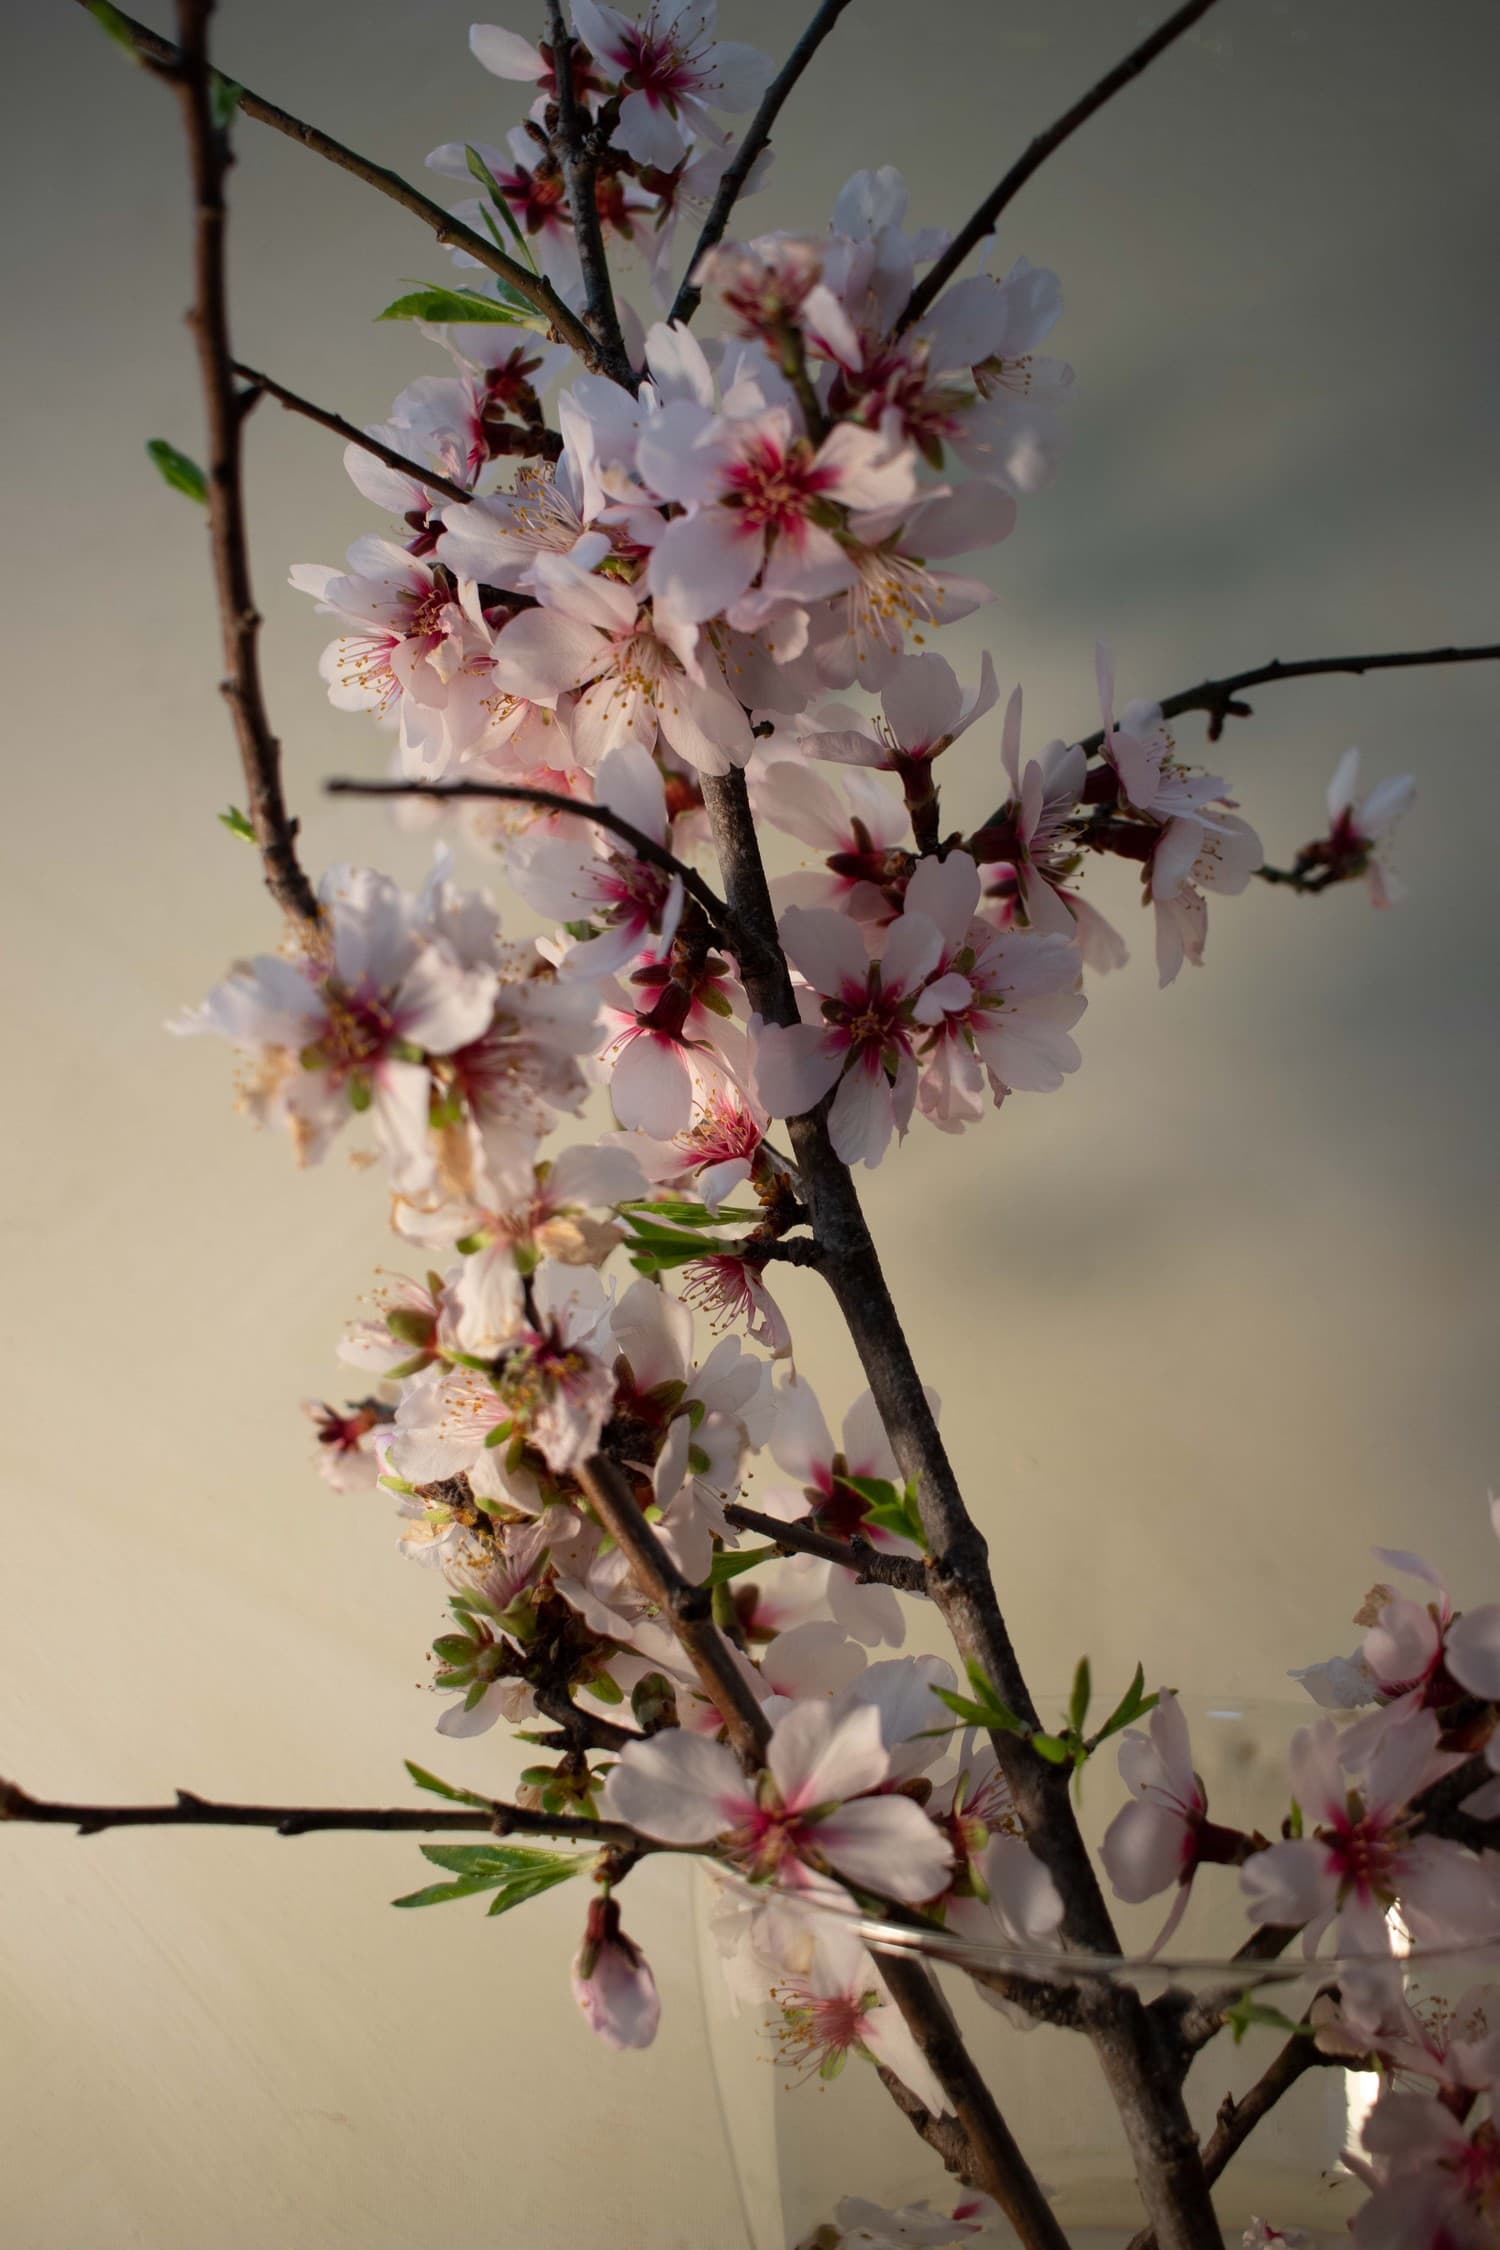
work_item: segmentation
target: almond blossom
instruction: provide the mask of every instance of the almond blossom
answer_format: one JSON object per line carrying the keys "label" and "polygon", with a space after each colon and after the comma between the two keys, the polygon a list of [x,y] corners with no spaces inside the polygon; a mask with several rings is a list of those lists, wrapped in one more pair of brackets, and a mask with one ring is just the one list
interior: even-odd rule
{"label": "almond blossom", "polygon": [[1341,1739],[1330,1719],[1297,1731],[1290,1756],[1293,1791],[1310,1834],[1257,1851],[1241,1868],[1241,1885],[1250,1921],[1304,1929],[1304,1950],[1311,1954],[1330,1925],[1338,1954],[1389,1955],[1388,1909],[1399,1903],[1403,1923],[1416,1944],[1453,1945],[1479,1941],[1500,1931],[1500,1865],[1438,1838],[1410,1832],[1409,1800],[1461,1760],[1461,1755],[1438,1752],[1439,1722],[1429,1711],[1378,1715]]}
{"label": "almond blossom", "polygon": [[447,1056],[482,1037],[493,1016],[498,980],[494,967],[462,965],[449,943],[423,933],[420,904],[370,869],[333,869],[319,888],[328,927],[327,950],[295,960],[267,955],[237,965],[199,1008],[173,1019],[174,1032],[216,1034],[255,1058],[245,1103],[259,1120],[286,1126],[301,1162],[318,1162],[347,1117],[367,1111],[394,1185],[400,1193],[420,1193],[433,1177],[434,1159],[429,1140],[430,1058]]}
{"label": "almond blossom", "polygon": [[1137,1904],[1175,1886],[1170,1914],[1150,1949],[1154,1956],[1173,1934],[1187,1908],[1194,1877],[1204,1860],[1223,1855],[1215,1848],[1232,1835],[1208,1822],[1206,1789],[1193,1767],[1187,1726],[1174,1693],[1163,1691],[1150,1717],[1148,1734],[1129,1728],[1122,1735],[1118,1766],[1133,1798],[1113,1819],[1100,1845],[1100,1855],[1117,1898]]}
{"label": "almond blossom", "polygon": [[894,1132],[905,1135],[916,1099],[917,998],[941,957],[942,939],[936,924],[920,913],[905,912],[885,934],[880,960],[871,962],[857,928],[831,910],[791,907],[778,926],[785,951],[821,1004],[822,1024],[762,1025],[755,1046],[755,1085],[758,1098],[772,1117],[802,1115],[837,1087],[829,1113],[829,1132],[836,1151],[845,1163],[878,1164]]}
{"label": "almond blossom", "polygon": [[611,1814],[662,1841],[691,1846],[721,1840],[730,1857],[751,1879],[798,1890],[825,1867],[887,1897],[917,1903],[943,1889],[951,1847],[908,1797],[877,1794],[891,1770],[876,1709],[866,1704],[843,1710],[827,1702],[796,1703],[775,1723],[766,1752],[766,1770],[756,1783],[748,1782],[733,1752],[718,1743],[679,1731],[626,1746],[605,1785],[605,1802]]}
{"label": "almond blossom", "polygon": [[743,708],[727,691],[711,650],[704,664],[694,652],[697,627],[678,626],[643,610],[644,588],[599,575],[574,556],[537,555],[531,574],[541,605],[516,617],[495,644],[494,679],[504,691],[546,705],[570,690],[582,690],[571,719],[572,744],[581,762],[593,770],[615,745],[633,741],[649,752],[660,740],[690,766],[709,774],[723,774],[746,759],[752,742]]}
{"label": "almond blossom", "polygon": [[606,1891],[590,1904],[584,1938],[569,1973],[573,1994],[591,2029],[605,2045],[617,2051],[646,2048],[654,2040],[660,2021],[660,2001],[653,1975],[641,1949],[622,1931],[619,1906]]}
{"label": "almond blossom", "polygon": [[945,2095],[890,1996],[875,1960],[856,1934],[825,1921],[820,1926],[808,1969],[783,1975],[771,1991],[776,2013],[773,2031],[778,2058],[803,2074],[829,2081],[837,2076],[853,2053],[889,2069],[936,2117],[949,2108]]}
{"label": "almond blossom", "polygon": [[574,23],[602,74],[619,80],[626,89],[614,136],[623,150],[641,164],[670,169],[690,146],[684,128],[715,139],[723,137],[710,112],[716,109],[738,112],[753,108],[767,87],[774,69],[769,58],[745,43],[714,40],[715,0],[655,0],[639,23],[596,0],[571,0]]}
{"label": "almond blossom", "polygon": [[1341,758],[1328,787],[1327,801],[1331,827],[1328,836],[1299,854],[1299,863],[1328,869],[1336,880],[1363,874],[1375,906],[1384,907],[1399,899],[1402,890],[1376,849],[1415,800],[1416,784],[1411,776],[1394,777],[1376,785],[1362,799],[1357,795],[1361,752],[1351,747]]}
{"label": "almond blossom", "polygon": [[[835,532],[845,510],[853,512],[856,536],[861,513],[903,506],[917,497],[913,455],[878,432],[839,422],[816,448],[796,430],[791,411],[775,406],[756,416],[722,420],[685,401],[666,407],[643,434],[637,458],[642,476],[662,499],[680,504],[686,512],[668,523],[651,552],[647,581],[661,611],[698,624],[722,612],[732,625],[754,628],[779,604],[804,602],[833,593],[851,584],[855,572]],[[749,592],[764,571],[759,593]]]}

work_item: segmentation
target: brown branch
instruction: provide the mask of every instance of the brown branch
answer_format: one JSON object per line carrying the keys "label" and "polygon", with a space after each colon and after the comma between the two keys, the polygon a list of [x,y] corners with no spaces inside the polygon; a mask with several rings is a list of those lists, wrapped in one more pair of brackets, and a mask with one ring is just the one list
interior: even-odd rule
{"label": "brown branch", "polygon": [[681,880],[685,891],[694,898],[726,945],[737,951],[735,917],[699,873],[626,820],[603,805],[528,786],[477,782],[368,781],[339,777],[324,784],[328,794],[367,797],[415,796],[433,799],[486,800],[532,804],[549,811],[585,820],[620,838],[642,859]]}
{"label": "brown branch", "polygon": [[677,1848],[643,1838],[625,1824],[578,1815],[544,1814],[494,1799],[477,1805],[441,1809],[427,1806],[391,1808],[272,1806],[213,1800],[180,1790],[171,1804],[93,1805],[37,1799],[14,1784],[0,1779],[0,1821],[67,1825],[83,1836],[126,1827],[228,1826],[267,1828],[282,1836],[335,1831],[386,1832],[480,1831],[499,1836],[520,1835],[550,1836],[625,1848],[635,1852]]}
{"label": "brown branch", "polygon": [[[1215,2129],[1203,2151],[1204,2175],[1210,2183],[1216,2182],[1239,2149],[1290,2088],[1311,2068],[1334,2064],[1338,2059],[1321,2054],[1310,2036],[1300,2034],[1292,2037],[1253,2086],[1241,2097],[1226,2096],[1217,2113]],[[1133,2237],[1127,2250],[1158,2250],[1155,2231],[1147,2226]]]}
{"label": "brown branch", "polygon": [[767,145],[779,111],[850,0],[824,0],[767,91],[727,167],[709,209],[668,317],[670,323],[690,323],[701,301],[701,290],[693,279],[702,259],[722,238],[735,205],[756,162]]}
{"label": "brown branch", "polygon": [[765,1536],[782,1552],[806,1554],[851,1570],[860,1583],[882,1583],[906,1594],[925,1597],[929,1591],[924,1564],[912,1557],[885,1554],[860,1536],[847,1540],[824,1534],[802,1522],[785,1522],[739,1503],[725,1503],[725,1517],[738,1528]]}
{"label": "brown branch", "polygon": [[[1040,1724],[990,1578],[985,1540],[968,1513],[883,1272],[849,1169],[837,1158],[827,1132],[827,1101],[788,1125],[814,1235],[824,1248],[826,1275],[850,1331],[903,1476],[916,1479],[919,1511],[929,1548],[928,1585],[964,1659],[977,1664],[1028,1729]],[[1219,2238],[1169,2034],[1130,1988],[1101,1985],[1080,1999],[1080,2013],[1124,2123],[1146,2207],[1165,2250],[1201,2250]],[[998,1730],[989,1737],[1028,1840],[1053,1877],[1064,1901],[1066,1941],[1076,1950],[1118,1955],[1120,1945],[1069,1797],[1066,1770],[1048,1766],[1021,1736]],[[795,1024],[798,1015],[742,771],[702,779],[703,794],[731,910],[757,947],[740,969],[751,1003],[769,1023]]]}
{"label": "brown branch", "polygon": [[[241,88],[237,107],[246,115],[273,128],[396,202],[432,230],[440,244],[461,249],[487,270],[502,278],[546,318],[558,340],[570,346],[587,367],[600,367],[599,347],[584,324],[574,315],[552,286],[390,169],[379,165],[247,88]],[[138,57],[167,76],[175,74],[185,63],[185,46],[178,47],[119,9],[112,9],[112,23],[128,33]]]}
{"label": "brown branch", "polygon": [[239,397],[240,412],[246,411],[261,393],[275,398],[284,408],[299,414],[338,435],[414,481],[457,502],[469,503],[475,494],[437,472],[423,467],[332,411],[323,408],[289,390],[265,374],[237,360],[232,363],[232,372],[251,387]]}
{"label": "brown branch", "polygon": [[297,823],[288,815],[281,782],[281,750],[267,713],[259,659],[260,617],[254,601],[243,490],[242,418],[235,392],[227,312],[225,172],[230,161],[226,135],[214,122],[207,36],[213,0],[177,0],[182,47],[167,75],[178,93],[187,135],[194,202],[195,303],[190,318],[197,348],[208,432],[207,507],[226,674],[221,688],[231,708],[248,794],[248,815],[260,853],[267,887],[283,911],[310,930],[320,925],[318,902],[296,852]]}
{"label": "brown branch", "polygon": [[634,1499],[628,1479],[616,1464],[597,1453],[579,1469],[579,1480],[600,1521],[626,1557],[638,1586],[658,1605],[692,1663],[706,1693],[721,1714],[728,1739],[748,1768],[761,1766],[771,1729],[729,1643],[712,1619],[712,1589],[686,1580]]}
{"label": "brown branch", "polygon": [[556,153],[560,154],[589,313],[602,371],[634,392],[639,380],[626,348],[610,275],[596,195],[597,156],[591,123],[580,107],[572,68],[576,42],[568,27],[560,0],[547,0],[557,99]]}
{"label": "brown branch", "polygon": [[1132,81],[1206,13],[1215,0],[1188,0],[1105,76],[1089,92],[1046,131],[1037,136],[957,234],[944,253],[912,291],[895,327],[898,335],[923,315],[971,252],[993,230],[998,217],[1047,158],[1104,105]]}
{"label": "brown branch", "polygon": [[[1363,675],[1367,672],[1486,661],[1500,661],[1500,645],[1494,644],[1366,654],[1284,662],[1279,660],[1221,679],[1209,680],[1165,698],[1160,707],[1166,719],[1200,710],[1210,713],[1209,740],[1218,740],[1228,717],[1252,717],[1252,708],[1239,700],[1244,691],[1266,684],[1324,675]],[[1105,740],[1102,730],[1083,739],[1081,745],[1090,756],[1102,749]]]}
{"label": "brown branch", "polygon": [[884,2070],[879,2074],[893,2097],[951,2170],[998,2202],[1025,2250],[1068,2250],[1067,2239],[966,2047],[948,2007],[927,1969],[915,1959],[897,1954],[880,1958],[880,1972],[917,2046],[947,2097],[957,2129],[932,2114]]}

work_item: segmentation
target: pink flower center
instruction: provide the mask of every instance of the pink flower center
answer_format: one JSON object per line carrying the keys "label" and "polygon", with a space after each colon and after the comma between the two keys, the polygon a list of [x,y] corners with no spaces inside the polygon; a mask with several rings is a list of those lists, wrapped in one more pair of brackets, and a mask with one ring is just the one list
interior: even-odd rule
{"label": "pink flower center", "polygon": [[817,466],[810,444],[798,439],[784,453],[772,439],[762,436],[753,440],[740,458],[726,470],[726,502],[739,512],[746,526],[773,535],[793,533],[808,517],[816,501],[835,483],[835,472]]}
{"label": "pink flower center", "polygon": [[395,1021],[388,1007],[375,995],[352,991],[332,976],[323,984],[324,1020],[317,1046],[328,1067],[340,1074],[368,1067],[383,1054],[395,1033]]}
{"label": "pink flower center", "polygon": [[1377,1897],[1392,1895],[1394,1886],[1389,1878],[1395,1853],[1388,1830],[1365,1813],[1356,1818],[1346,1813],[1334,1820],[1326,1837],[1329,1871],[1337,1876],[1341,1894],[1351,1892],[1364,1904]]}

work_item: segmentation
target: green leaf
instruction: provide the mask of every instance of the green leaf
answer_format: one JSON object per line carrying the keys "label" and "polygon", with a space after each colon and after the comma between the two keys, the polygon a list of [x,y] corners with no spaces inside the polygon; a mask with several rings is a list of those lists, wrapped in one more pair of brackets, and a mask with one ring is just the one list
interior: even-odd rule
{"label": "green leaf", "polygon": [[466,161],[470,173],[488,192],[499,216],[510,235],[524,265],[534,273],[536,269],[535,260],[530,247],[501,188],[480,154],[472,145],[465,144]]}
{"label": "green leaf", "polygon": [[110,38],[122,47],[137,62],[143,61],[127,18],[109,0],[85,0],[86,8]]}
{"label": "green leaf", "polygon": [[380,321],[421,320],[442,324],[482,322],[516,325],[519,317],[513,308],[477,291],[433,285],[421,285],[413,291],[395,300],[375,317]]}
{"label": "green leaf", "polygon": [[1148,1697],[1143,1694],[1144,1680],[1143,1666],[1138,1664],[1129,1688],[1103,1725],[1091,1739],[1091,1745],[1095,1747],[1134,1721],[1154,1709],[1159,1701],[1159,1695],[1154,1693]]}
{"label": "green leaf", "polygon": [[868,1526],[885,1530],[909,1540],[925,1551],[926,1541],[917,1505],[915,1489],[911,1484],[899,1489],[885,1480],[847,1476],[840,1480],[857,1493],[866,1503],[864,1521]]}
{"label": "green leaf", "polygon": [[216,816],[228,831],[253,845],[256,841],[253,827],[246,814],[237,807],[232,805]]}
{"label": "green leaf", "polygon": [[1091,1696],[1091,1672],[1088,1657],[1081,1658],[1075,1673],[1069,1707],[1069,1722],[1075,1734],[1081,1735]]}
{"label": "green leaf", "polygon": [[969,1683],[975,1694],[973,1701],[944,1690],[934,1690],[939,1699],[968,1725],[1026,1735],[1031,1731],[1000,1698],[978,1664],[971,1661],[966,1668]]}
{"label": "green leaf", "polygon": [[1067,1763],[1073,1754],[1070,1742],[1057,1736],[1040,1731],[1033,1731],[1029,1737],[1031,1747],[1050,1764],[1059,1765]]}
{"label": "green leaf", "polygon": [[413,1761],[404,1760],[405,1768],[413,1782],[419,1787],[452,1802],[467,1805],[489,1811],[493,1810],[493,1801],[489,1798],[455,1785],[448,1784]]}
{"label": "green leaf", "polygon": [[392,1906],[405,1909],[424,1907],[453,1901],[480,1894],[496,1887],[494,1880],[486,1877],[473,1876],[458,1879],[449,1883],[432,1885],[413,1893],[404,1895],[391,1901]]}
{"label": "green leaf", "polygon": [[693,1229],[721,1226],[734,1223],[758,1223],[764,1217],[763,1211],[723,1207],[715,1214],[700,1202],[670,1198],[657,1198],[645,1203],[629,1204],[621,1207],[621,1216],[631,1223],[639,1212],[645,1216],[648,1226],[653,1219],[661,1219]]}
{"label": "green leaf", "polygon": [[588,1855],[564,1854],[515,1846],[490,1844],[469,1846],[422,1846],[423,1857],[455,1878],[448,1883],[434,1885],[391,1902],[404,1908],[443,1903],[493,1890],[499,1893],[489,1912],[503,1912],[580,1873],[588,1864]]}
{"label": "green leaf", "polygon": [[777,1559],[779,1550],[773,1545],[768,1544],[756,1548],[737,1551],[724,1551],[716,1555],[711,1566],[707,1582],[712,1587],[717,1587],[756,1567],[764,1561]]}
{"label": "green leaf", "polygon": [[1311,2036],[1313,2027],[1309,2024],[1292,2020],[1277,2008],[1255,2001],[1247,1990],[1224,2014],[1224,2022],[1232,2031],[1234,2044],[1240,2044],[1247,2030],[1254,2026],[1262,2026],[1279,2030],[1289,2035]]}
{"label": "green leaf", "polygon": [[210,89],[210,105],[213,124],[221,133],[227,128],[244,94],[244,87],[215,70],[212,74]]}
{"label": "green leaf", "polygon": [[207,483],[203,472],[195,462],[161,438],[154,438],[146,442],[146,451],[166,483],[174,489],[202,505],[206,505],[208,496]]}

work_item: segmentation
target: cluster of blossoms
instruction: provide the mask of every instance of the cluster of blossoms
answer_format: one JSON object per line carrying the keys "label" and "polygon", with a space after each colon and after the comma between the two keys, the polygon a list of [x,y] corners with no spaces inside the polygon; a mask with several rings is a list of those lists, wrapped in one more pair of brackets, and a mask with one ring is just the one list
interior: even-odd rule
{"label": "cluster of blossoms", "polygon": [[[720,319],[716,341],[620,310],[637,386],[576,370],[502,290],[488,316],[434,327],[457,371],[409,385],[375,435],[413,474],[350,447],[353,481],[392,520],[334,568],[299,565],[292,579],[338,621],[323,667],[332,702],[384,721],[402,777],[508,791],[462,814],[546,934],[507,939],[485,894],[456,887],[447,846],[418,895],[367,869],[334,869],[295,948],[240,964],[178,1029],[218,1034],[243,1054],[245,1104],[314,1162],[364,1117],[414,1271],[387,1278],[338,1346],[367,1395],[314,1410],[327,1481],[395,1497],[403,1553],[442,1572],[453,1617],[434,1643],[443,1735],[476,1735],[503,1718],[562,1755],[523,1777],[528,1808],[609,1822],[712,1861],[727,1974],[773,2016],[785,2060],[827,2079],[853,2055],[879,2062],[935,2118],[951,2105],[849,1910],[873,1905],[1040,1961],[1064,1948],[1065,1904],[950,1666],[900,1651],[923,1526],[870,1393],[833,1429],[803,1376],[767,1268],[813,1257],[807,1180],[776,1126],[818,1116],[842,1165],[878,1164],[915,1118],[958,1132],[1013,1094],[1053,1093],[1078,1066],[1084,976],[1122,963],[1124,942],[1078,887],[1100,855],[1139,866],[1163,984],[1204,955],[1208,894],[1244,891],[1263,856],[1224,779],[1184,763],[1158,705],[1116,705],[1112,659],[1099,650],[1100,736],[1023,756],[1019,686],[995,723],[998,807],[978,828],[944,829],[936,761],[1001,706],[990,654],[969,686],[927,640],[994,597],[951,562],[997,545],[1053,470],[1070,369],[1038,353],[1062,306],[1056,277],[1023,261],[953,281],[908,322],[913,284],[948,238],[905,228],[906,189],[888,169],[851,179],[824,234],[720,243],[694,273]],[[1237,1867],[1249,1917],[1360,1962],[1316,2036],[1432,2082],[1432,2094],[1383,2093],[1356,2159],[1373,2188],[1362,2246],[1479,2243],[1468,2214],[1494,2214],[1481,1995],[1442,2047],[1405,2004],[1391,1915],[1417,1944],[1471,1943],[1500,1933],[1496,1855],[1430,1832],[1412,1802],[1489,1741],[1500,1696],[1500,1615],[1387,1599],[1358,1656],[1309,1684],[1376,1709],[1343,1732],[1321,1720],[1293,1753],[1301,1827],[1275,1842],[1212,1822],[1173,1697],[1123,1742],[1127,1803],[1102,1845],[1120,1899],[1172,1895],[1166,1942],[1204,1864]],[[717,113],[750,107],[768,82],[765,58],[715,39],[704,0],[656,6],[643,23],[573,0],[571,101],[592,139],[597,216],[607,237],[646,245],[651,286],[663,290],[677,216],[722,177],[729,147]],[[528,253],[569,306],[587,303],[559,141],[554,53],[483,25],[471,43],[488,70],[538,90],[506,148],[438,150],[432,163],[484,187],[460,215]],[[753,812],[812,856],[771,883],[787,1000],[768,1011],[754,945],[700,871],[712,801],[738,774]],[[605,1852],[572,1979],[579,2008],[610,2045],[647,2045],[661,2012],[649,1965],[620,1923],[618,1864]],[[682,1584],[703,1592],[765,1743],[752,1767],[683,1637],[612,1531],[600,1479],[619,1484]],[[1330,794],[1330,833],[1297,857],[1300,888],[1363,877],[1387,896],[1376,848],[1410,793],[1398,782],[1357,801],[1351,752]],[[847,2202],[805,2247],[956,2243],[993,2215],[982,2197],[946,2215]],[[613,1119],[589,1138],[581,1113],[602,1089]]]}

